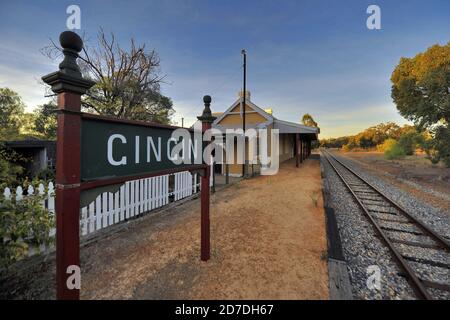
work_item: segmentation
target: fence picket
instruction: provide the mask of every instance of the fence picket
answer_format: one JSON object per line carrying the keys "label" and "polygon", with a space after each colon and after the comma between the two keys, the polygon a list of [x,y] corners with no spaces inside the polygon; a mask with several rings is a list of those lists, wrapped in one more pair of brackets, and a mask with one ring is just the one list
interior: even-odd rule
{"label": "fence picket", "polygon": [[96,198],[95,219],[96,217],[96,230],[102,229],[101,228],[101,195]]}
{"label": "fence picket", "polygon": [[153,176],[151,179],[152,183],[151,194],[151,207],[152,211],[156,206],[155,205],[155,179]]}
{"label": "fence picket", "polygon": [[126,182],[125,187],[125,209],[126,207],[125,214],[125,219],[128,219],[130,216],[130,201],[129,197],[130,187],[130,183],[128,182]]}
{"label": "fence picket", "polygon": [[30,184],[27,189],[27,196],[33,196],[34,194],[34,189],[32,185]]}
{"label": "fence picket", "polygon": [[144,179],[143,182],[144,187],[143,190],[143,212],[145,212],[147,211],[148,203],[147,204],[148,196],[148,179]]}
{"label": "fence picket", "polygon": [[48,197],[47,202],[48,210],[53,214],[55,214],[55,192],[53,182],[48,183],[47,199]]}
{"label": "fence picket", "polygon": [[10,200],[11,198],[11,191],[9,187],[6,187],[4,190],[4,194],[3,192],[4,198],[6,200]]}
{"label": "fence picket", "polygon": [[158,179],[158,202],[160,207],[162,207],[163,203],[162,202],[163,193],[161,192],[163,191],[162,186],[162,176],[159,176]]}
{"label": "fence picket", "polygon": [[114,200],[114,193],[108,193],[108,226],[114,224],[114,208],[113,204]]}
{"label": "fence picket", "polygon": [[118,223],[119,221],[119,214],[120,210],[119,203],[119,192],[121,191],[117,191],[114,195],[114,222],[112,223]]}
{"label": "fence picket", "polygon": [[45,188],[43,184],[41,182],[38,187],[38,193],[41,197],[42,196],[45,194]]}
{"label": "fence picket", "polygon": [[89,206],[88,214],[89,220],[89,226],[88,230],[90,234],[91,233],[95,231],[95,205],[93,201]]}
{"label": "fence picket", "polygon": [[81,218],[81,231],[82,235],[86,235],[88,232],[88,222],[87,207],[83,207],[81,211],[82,211]]}
{"label": "fence picket", "polygon": [[123,221],[125,218],[126,205],[125,202],[125,185],[122,185],[120,188],[120,221]]}
{"label": "fence picket", "polygon": [[16,201],[19,201],[23,199],[23,190],[21,186],[18,186],[16,189]]}

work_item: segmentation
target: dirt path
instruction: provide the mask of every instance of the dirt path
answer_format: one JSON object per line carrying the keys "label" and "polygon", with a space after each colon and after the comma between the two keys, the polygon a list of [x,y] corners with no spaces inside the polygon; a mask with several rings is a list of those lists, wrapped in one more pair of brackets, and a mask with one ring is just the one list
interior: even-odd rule
{"label": "dirt path", "polygon": [[174,299],[178,298],[213,299],[328,299],[328,281],[326,261],[322,259],[326,251],[326,245],[319,162],[317,158],[307,160],[300,169],[296,169],[293,162],[285,163],[277,176],[263,176],[241,182],[214,195],[211,200],[212,256],[208,263],[199,262],[199,200],[189,202],[173,209],[167,214],[145,218],[133,228],[82,249],[82,299]]}

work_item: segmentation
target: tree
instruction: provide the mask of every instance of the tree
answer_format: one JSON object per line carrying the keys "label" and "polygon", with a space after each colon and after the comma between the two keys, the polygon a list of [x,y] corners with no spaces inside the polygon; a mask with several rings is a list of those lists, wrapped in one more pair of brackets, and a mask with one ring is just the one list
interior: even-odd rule
{"label": "tree", "polygon": [[443,46],[435,45],[424,52],[419,54],[412,58],[401,58],[400,62],[393,72],[391,77],[392,85],[391,95],[401,115],[415,123],[419,129],[427,129],[432,133],[433,137],[429,144],[429,148],[434,148],[436,153],[429,151],[428,153],[450,164],[449,144],[447,139],[449,135],[450,111],[450,42]]}
{"label": "tree", "polygon": [[34,122],[35,129],[43,138],[51,140],[56,140],[57,122],[57,117],[56,113],[57,107],[53,101],[46,104],[38,106],[35,111],[35,115]]}
{"label": "tree", "polygon": [[418,146],[422,146],[425,140],[423,134],[414,130],[409,130],[411,131],[406,132],[402,135],[400,137],[398,141],[399,146],[404,150],[406,155],[413,155]]}
{"label": "tree", "polygon": [[307,113],[305,114],[304,114],[301,121],[304,125],[314,127],[318,127],[318,126],[317,122],[315,122],[312,116],[308,113]]}
{"label": "tree", "polygon": [[[174,112],[171,99],[161,94],[160,86],[164,78],[161,74],[160,67],[160,60],[155,50],[146,50],[145,45],[136,45],[135,41],[131,39],[130,49],[126,50],[117,43],[113,33],[108,37],[101,28],[94,47],[89,46],[89,42],[85,40],[85,47],[80,54],[79,64],[84,76],[97,82],[83,97],[82,108],[87,111],[119,118],[146,121],[154,121],[162,123],[169,123],[171,117]],[[43,49],[44,53],[53,60],[61,49],[54,44]]]}
{"label": "tree", "polygon": [[20,134],[20,129],[23,113],[24,115],[25,106],[20,97],[17,93],[8,88],[0,88],[0,140],[7,140],[16,139]]}
{"label": "tree", "polygon": [[19,177],[24,171],[23,167],[15,163],[22,161],[26,161],[26,159],[14,151],[7,148],[3,142],[0,142],[0,189],[7,187],[12,187],[16,185]]}

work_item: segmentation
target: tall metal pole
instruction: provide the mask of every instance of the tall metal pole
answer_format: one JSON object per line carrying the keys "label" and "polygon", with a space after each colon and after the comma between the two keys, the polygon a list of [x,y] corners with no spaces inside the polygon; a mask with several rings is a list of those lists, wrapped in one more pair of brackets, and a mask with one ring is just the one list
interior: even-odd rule
{"label": "tall metal pole", "polygon": [[244,179],[246,175],[246,161],[247,157],[246,152],[246,139],[245,135],[246,125],[246,112],[245,108],[246,104],[246,50],[242,48],[241,53],[243,56],[243,102],[242,106],[243,110],[243,124],[244,144],[244,161],[242,169],[242,172]]}

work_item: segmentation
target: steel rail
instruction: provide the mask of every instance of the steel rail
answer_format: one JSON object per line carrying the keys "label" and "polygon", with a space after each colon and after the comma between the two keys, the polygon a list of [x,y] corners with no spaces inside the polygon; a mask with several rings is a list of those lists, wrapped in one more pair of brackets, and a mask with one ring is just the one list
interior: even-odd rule
{"label": "steel rail", "polygon": [[408,213],[396,203],[377,188],[368,182],[357,173],[339,160],[329,152],[322,150],[325,158],[346,186],[378,233],[386,244],[402,269],[406,272],[409,281],[418,296],[425,299],[429,300],[433,299],[426,288],[427,287],[434,287],[426,281],[423,281],[417,277],[415,273],[401,253],[397,250],[389,237],[385,234],[380,226],[373,216],[370,214],[369,210],[352,188],[348,182],[343,176],[332,162],[330,158],[338,163],[375,192],[376,194],[381,196],[388,204],[392,206],[409,219],[428,235],[431,238],[440,244],[443,249],[449,252],[450,250],[450,246],[448,242],[435,232],[425,225],[425,224]]}
{"label": "steel rail", "polygon": [[372,184],[367,181],[352,169],[342,162],[329,152],[326,152],[337,162],[366,184],[377,193],[380,195],[388,202],[408,218],[414,222],[424,231],[431,237],[439,243],[440,243],[442,247],[448,251],[450,251],[450,242],[445,239],[430,228],[421,221],[410,214],[397,203]]}

